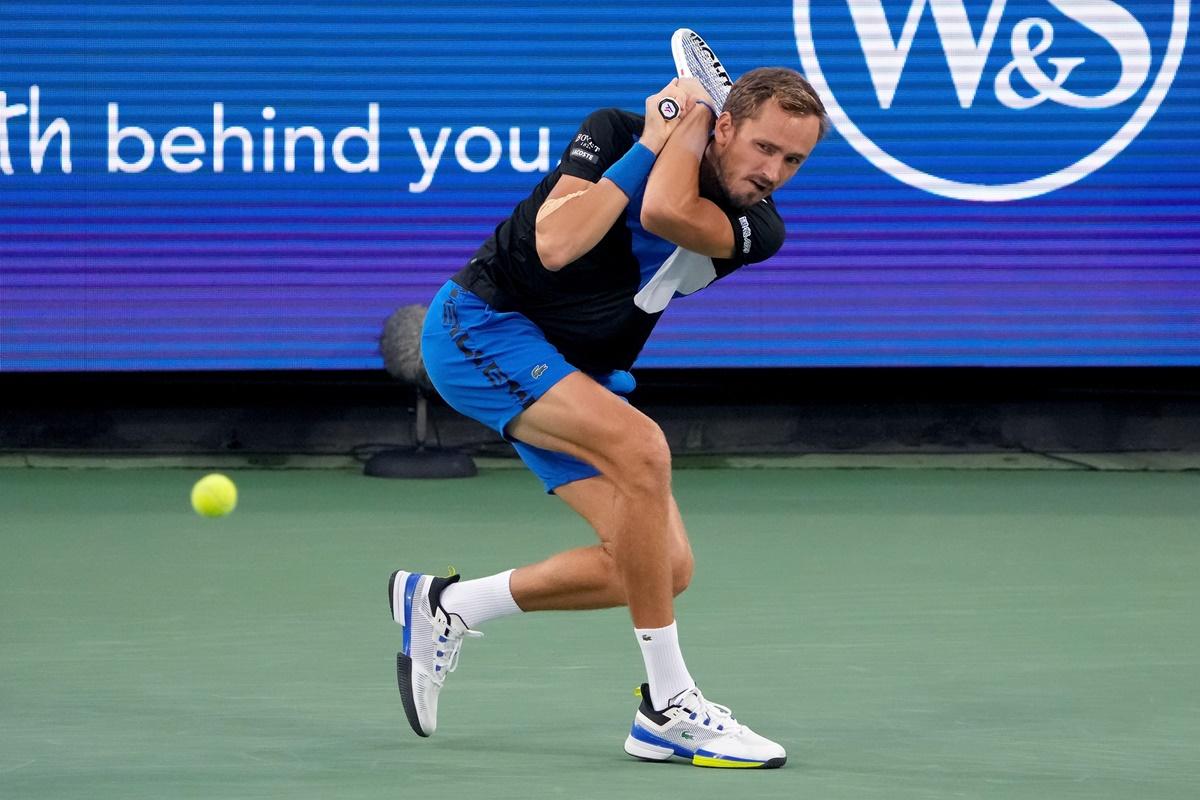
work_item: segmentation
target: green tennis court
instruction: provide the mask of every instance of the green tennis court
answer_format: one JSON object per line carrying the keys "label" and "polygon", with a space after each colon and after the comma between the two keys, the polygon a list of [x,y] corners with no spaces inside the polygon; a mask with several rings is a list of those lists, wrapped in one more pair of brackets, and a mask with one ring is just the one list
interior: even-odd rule
{"label": "green tennis court", "polygon": [[698,559],[696,579],[678,604],[682,644],[704,692],[789,749],[783,770],[743,772],[635,762],[621,752],[644,671],[625,611],[532,615],[492,623],[482,641],[469,641],[442,697],[439,733],[421,741],[408,728],[393,680],[398,631],[387,614],[386,576],[399,566],[477,576],[592,540],[584,524],[520,470],[493,470],[465,482],[374,481],[348,471],[232,471],[242,493],[239,509],[225,520],[200,520],[187,506],[194,470],[0,470],[3,505],[0,568],[0,797],[15,800],[86,798],[727,798],[1195,798],[1200,790],[1200,530],[1200,478],[1194,473],[1109,473],[1080,471],[680,470],[674,480]]}

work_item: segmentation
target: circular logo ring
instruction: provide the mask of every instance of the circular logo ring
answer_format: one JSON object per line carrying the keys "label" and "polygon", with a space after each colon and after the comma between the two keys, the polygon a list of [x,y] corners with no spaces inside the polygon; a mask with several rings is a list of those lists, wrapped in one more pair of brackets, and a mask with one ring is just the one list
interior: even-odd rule
{"label": "circular logo ring", "polygon": [[808,0],[795,0],[793,7],[794,32],[804,72],[822,99],[836,128],[856,151],[876,167],[902,182],[930,193],[954,199],[985,202],[1005,202],[1031,198],[1052,192],[1079,181],[1105,166],[1140,135],[1159,108],[1175,79],[1187,39],[1191,0],[1175,0],[1170,41],[1158,75],[1140,106],[1114,136],[1089,155],[1062,170],[1034,179],[1010,184],[977,184],[954,181],[920,171],[888,154],[859,129],[838,102],[821,70],[812,33]]}
{"label": "circular logo ring", "polygon": [[679,106],[676,100],[668,97],[661,100],[658,104],[658,110],[665,121],[670,121],[678,117],[680,112]]}

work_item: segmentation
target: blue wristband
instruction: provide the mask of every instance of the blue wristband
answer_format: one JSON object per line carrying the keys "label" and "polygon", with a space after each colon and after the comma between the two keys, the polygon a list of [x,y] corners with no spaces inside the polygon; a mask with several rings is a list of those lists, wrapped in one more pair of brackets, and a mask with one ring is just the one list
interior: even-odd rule
{"label": "blue wristband", "polygon": [[646,180],[656,160],[656,155],[646,146],[640,142],[635,142],[628,152],[620,159],[606,170],[603,176],[616,184],[627,197],[633,198]]}

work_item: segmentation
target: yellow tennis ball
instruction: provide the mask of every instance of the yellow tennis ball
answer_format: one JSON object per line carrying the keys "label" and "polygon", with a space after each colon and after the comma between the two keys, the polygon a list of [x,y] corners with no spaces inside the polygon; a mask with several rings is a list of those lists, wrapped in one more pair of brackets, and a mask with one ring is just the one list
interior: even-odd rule
{"label": "yellow tennis ball", "polygon": [[194,510],[200,515],[206,517],[220,517],[228,514],[234,510],[237,502],[237,489],[233,481],[223,474],[215,473],[205,476],[195,483],[191,493],[191,500]]}

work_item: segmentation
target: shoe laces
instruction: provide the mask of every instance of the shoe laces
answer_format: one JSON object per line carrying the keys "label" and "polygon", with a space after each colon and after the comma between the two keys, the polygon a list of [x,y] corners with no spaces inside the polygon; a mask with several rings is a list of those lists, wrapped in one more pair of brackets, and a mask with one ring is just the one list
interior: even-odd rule
{"label": "shoe laces", "polygon": [[722,728],[719,732],[723,734],[736,734],[741,732],[743,727],[736,719],[728,707],[707,700],[697,688],[693,688],[673,698],[670,704],[678,707],[688,715],[689,720],[715,730]]}
{"label": "shoe laces", "polygon": [[[420,612],[430,624],[433,630],[432,637],[435,649],[434,654],[432,679],[439,685],[443,683],[447,674],[455,671],[458,665],[460,650],[464,638],[482,638],[484,633],[467,628],[461,617],[443,611],[441,616],[427,612],[423,607]],[[451,620],[451,616],[457,617],[457,625]]]}

